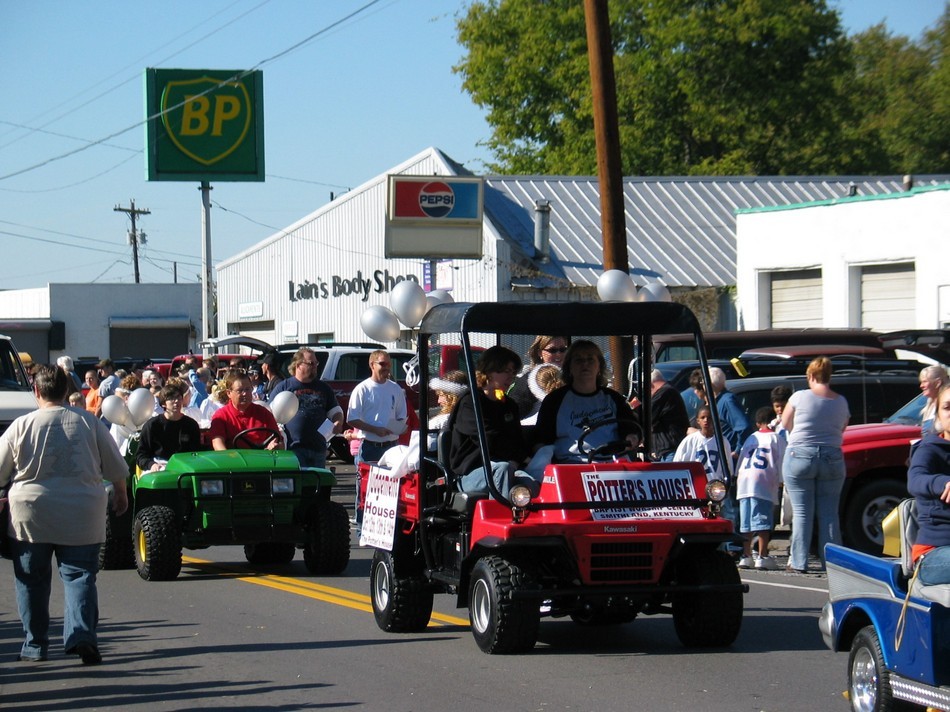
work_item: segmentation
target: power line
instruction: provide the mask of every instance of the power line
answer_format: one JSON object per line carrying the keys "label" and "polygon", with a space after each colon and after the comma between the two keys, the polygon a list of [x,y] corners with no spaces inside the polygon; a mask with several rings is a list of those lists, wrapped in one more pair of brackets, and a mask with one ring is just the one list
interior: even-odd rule
{"label": "power line", "polygon": [[221,87],[241,80],[268,64],[287,55],[350,20],[382,0],[371,0],[363,6],[274,55],[259,62],[250,69],[242,71],[231,77],[222,80],[210,88],[131,125],[110,134],[100,139],[91,141],[85,145],[59,155],[51,157],[36,164],[0,176],[1,181],[29,172],[103,144],[116,137],[124,134],[180,108],[194,99],[211,93]]}
{"label": "power line", "polygon": [[[136,60],[98,82],[57,104],[35,117],[37,119],[72,101],[92,89],[110,80],[132,66],[139,66],[149,55],[187,35],[195,29],[219,17],[221,13],[216,12],[200,23],[149,53]],[[140,73],[124,80],[77,106],[47,121],[39,127],[34,129],[25,127],[29,132],[0,146],[0,150],[28,136],[33,132],[40,131],[44,128],[77,111],[133,81],[140,77]],[[191,43],[184,46],[158,62],[160,64],[174,57],[188,49],[200,43],[268,3],[272,0],[265,0],[256,6]]]}
{"label": "power line", "polygon": [[[77,245],[66,242],[17,233],[4,230],[0,230],[0,235],[4,235],[25,240],[39,242],[77,249],[87,252],[92,251],[112,255],[125,255],[124,250],[120,251],[116,249],[108,249]],[[156,261],[175,262],[191,266],[200,266],[199,262],[190,262],[181,258],[174,260],[155,257]],[[152,251],[173,255],[180,254],[174,252],[157,250]],[[113,244],[86,238],[79,238],[83,239],[106,244]]]}
{"label": "power line", "polygon": [[41,193],[56,192],[88,183],[119,168],[141,154],[141,150],[136,153],[123,159],[114,165],[100,172],[69,184],[48,188],[43,188],[31,190],[19,189],[0,187],[0,191],[24,194],[36,194]]}
{"label": "power line", "polygon": [[347,192],[351,190],[351,187],[342,185],[304,179],[276,175],[268,173],[266,177],[270,178],[315,185],[341,189]]}

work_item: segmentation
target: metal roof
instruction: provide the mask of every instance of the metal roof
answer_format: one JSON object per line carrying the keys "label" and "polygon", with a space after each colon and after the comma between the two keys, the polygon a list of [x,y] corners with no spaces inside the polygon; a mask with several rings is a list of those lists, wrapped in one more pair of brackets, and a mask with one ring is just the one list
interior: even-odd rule
{"label": "metal roof", "polygon": [[[624,179],[624,208],[630,271],[638,285],[658,279],[668,286],[728,286],[736,284],[736,212],[743,209],[784,206],[836,199],[856,200],[869,196],[904,192],[902,176],[806,177],[664,177]],[[559,285],[594,286],[603,270],[599,184],[596,177],[486,176],[485,212],[501,235],[513,243],[533,266],[524,284],[538,287]],[[539,263],[533,259],[535,201],[550,201],[550,263]],[[950,184],[950,176],[914,176],[915,186]]]}

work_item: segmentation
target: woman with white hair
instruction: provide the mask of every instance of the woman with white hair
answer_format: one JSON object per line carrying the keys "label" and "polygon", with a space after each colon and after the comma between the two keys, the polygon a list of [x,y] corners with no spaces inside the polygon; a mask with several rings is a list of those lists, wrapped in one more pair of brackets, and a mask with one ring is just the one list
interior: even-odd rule
{"label": "woman with white hair", "polygon": [[72,385],[69,390],[70,393],[75,392],[82,393],[82,382],[74,369],[74,363],[72,358],[66,354],[57,358],[56,362],[58,367],[66,373]]}
{"label": "woman with white hair", "polygon": [[922,435],[934,432],[936,423],[936,407],[937,397],[943,387],[950,382],[946,369],[942,366],[932,365],[922,369],[919,375],[920,388],[927,401],[921,411],[921,425]]}

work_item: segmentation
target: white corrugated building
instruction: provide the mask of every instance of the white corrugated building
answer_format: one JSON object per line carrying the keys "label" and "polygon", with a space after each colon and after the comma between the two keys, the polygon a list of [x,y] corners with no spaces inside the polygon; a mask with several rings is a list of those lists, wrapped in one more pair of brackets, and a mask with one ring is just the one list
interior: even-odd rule
{"label": "white corrugated building", "polygon": [[75,359],[108,357],[141,360],[179,355],[194,349],[201,323],[201,293],[199,284],[73,284],[51,283],[41,288],[0,291],[0,333],[12,336],[19,351],[28,352],[37,363],[54,362],[60,355],[70,355]]}
{"label": "white corrugated building", "polygon": [[[274,343],[366,340],[359,326],[359,317],[369,305],[390,306],[389,291],[397,279],[414,278],[425,285],[426,260],[383,258],[388,174],[454,176],[473,175],[437,149],[430,148],[360,186],[249,249],[217,265],[218,334],[243,333]],[[670,288],[676,299],[694,308],[706,328],[734,328],[739,325],[733,301],[737,270],[736,213],[740,209],[781,206],[839,198],[855,190],[861,195],[880,195],[902,191],[901,177],[683,177],[627,178],[624,182],[628,256],[631,273],[639,284],[656,279]],[[431,288],[449,288],[456,301],[487,301],[596,299],[596,280],[603,270],[599,189],[597,177],[487,176],[485,185],[482,259],[455,259],[439,265],[439,281]],[[550,229],[540,249],[534,244],[538,202],[550,206]],[[929,177],[918,182],[933,184],[942,179]]]}
{"label": "white corrugated building", "polygon": [[950,327],[950,264],[942,253],[950,235],[950,185],[917,188],[884,196],[856,197],[776,208],[739,211],[737,225],[738,303],[746,328],[793,327],[862,327],[882,331]]}

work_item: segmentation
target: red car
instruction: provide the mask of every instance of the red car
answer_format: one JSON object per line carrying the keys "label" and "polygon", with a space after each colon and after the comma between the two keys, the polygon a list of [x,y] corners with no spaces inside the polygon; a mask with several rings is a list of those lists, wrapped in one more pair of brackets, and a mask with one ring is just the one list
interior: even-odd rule
{"label": "red car", "polygon": [[[845,431],[843,449],[847,471],[847,477],[841,501],[842,529],[843,540],[848,547],[880,556],[883,544],[882,519],[907,496],[906,481],[911,443],[921,438],[921,412],[926,399],[921,395],[912,400],[882,423],[850,426]],[[879,340],[885,349],[903,350],[923,355],[944,364],[950,363],[950,329],[934,330],[907,330],[880,335]]]}
{"label": "red car", "polygon": [[[841,501],[841,523],[843,540],[847,546],[868,553],[880,555],[883,544],[882,520],[907,496],[906,481],[911,442],[921,438],[921,427],[919,423],[886,422],[849,426],[845,431],[842,446],[847,474]],[[911,402],[923,405],[922,397]]]}

